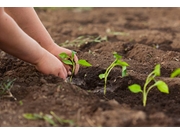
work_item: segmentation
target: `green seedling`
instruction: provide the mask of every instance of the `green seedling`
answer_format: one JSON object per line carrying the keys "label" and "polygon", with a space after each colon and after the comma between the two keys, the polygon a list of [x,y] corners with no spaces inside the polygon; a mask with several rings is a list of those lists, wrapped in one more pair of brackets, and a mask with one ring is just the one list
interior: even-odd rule
{"label": "green seedling", "polygon": [[58,126],[57,125],[54,121],[52,116],[48,114],[43,114],[41,111],[39,114],[35,113],[27,113],[23,114],[23,117],[29,120],[44,120],[50,124],[54,126]]}
{"label": "green seedling", "polygon": [[62,125],[64,124],[68,124],[72,126],[73,124],[74,126],[74,122],[71,120],[65,120],[58,117],[55,113],[51,111],[50,113],[52,114],[43,114],[41,111],[39,114],[35,113],[27,113],[23,114],[23,117],[29,120],[44,120],[53,126],[57,126],[58,124],[58,123]]}
{"label": "green seedling", "polygon": [[96,37],[92,36],[79,36],[79,37],[71,41],[67,40],[63,43],[60,44],[60,46],[63,46],[68,47],[70,46],[75,47],[73,46],[78,47],[79,47],[86,44],[91,43],[98,43],[102,42],[107,41],[107,36],[102,37],[100,36]]}
{"label": "green seedling", "polygon": [[[74,60],[74,55],[77,53],[73,51],[72,52],[71,56],[67,55],[69,54],[64,53],[60,53],[59,56],[64,64],[66,64],[72,66],[72,72],[70,78],[70,83],[72,80],[72,78],[75,73],[76,62]],[[78,64],[82,66],[88,67],[93,66],[85,60],[84,59],[80,59],[79,61],[78,59]]]}
{"label": "green seedling", "polygon": [[121,60],[122,56],[118,55],[117,52],[113,52],[113,55],[115,59],[109,66],[106,70],[105,73],[101,74],[99,74],[99,78],[102,79],[104,79],[104,83],[105,81],[104,86],[104,96],[106,93],[106,89],[107,79],[111,70],[116,66],[121,66],[122,68],[122,77],[126,76],[127,66],[129,66],[128,63],[125,62]]}
{"label": "green seedling", "polygon": [[18,100],[12,95],[11,90],[11,89],[15,80],[14,78],[13,80],[9,80],[1,82],[0,85],[0,96],[3,97],[9,97],[15,99],[13,100]]}
{"label": "green seedling", "polygon": [[170,77],[172,78],[176,77],[180,75],[180,68],[178,68],[172,72]]}
{"label": "green seedling", "polygon": [[[131,92],[136,93],[142,92],[143,98],[143,106],[146,106],[147,98],[149,92],[153,87],[157,87],[160,92],[167,93],[167,94],[169,93],[169,89],[167,84],[164,81],[160,80],[156,81],[158,80],[155,80],[155,77],[160,76],[160,64],[157,64],[154,69],[147,77],[144,85],[143,90],[142,90],[140,85],[136,84],[131,85],[128,87]],[[154,82],[152,85],[152,81]]]}
{"label": "green seedling", "polygon": [[21,99],[19,102],[20,107],[21,106],[23,105],[23,101]]}

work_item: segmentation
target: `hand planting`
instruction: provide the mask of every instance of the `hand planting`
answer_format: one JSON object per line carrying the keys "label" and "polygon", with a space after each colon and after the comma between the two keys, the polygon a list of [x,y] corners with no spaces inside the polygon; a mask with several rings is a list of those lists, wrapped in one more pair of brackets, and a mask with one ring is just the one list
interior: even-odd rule
{"label": "hand planting", "polygon": [[127,63],[123,61],[121,61],[122,56],[118,55],[117,52],[113,52],[113,54],[115,59],[106,70],[104,74],[99,74],[99,78],[102,79],[104,79],[104,83],[105,81],[104,86],[104,96],[106,93],[106,89],[107,79],[111,70],[116,66],[118,65],[122,67],[122,77],[126,76],[126,69],[128,65],[129,67],[128,63]]}
{"label": "hand planting", "polygon": [[[73,51],[72,52],[71,56],[67,55],[69,54],[64,53],[60,53],[59,56],[64,64],[66,64],[72,66],[72,73],[70,77],[70,83],[72,80],[72,78],[75,72],[76,62],[74,60],[74,55],[77,53]],[[93,66],[85,60],[84,59],[80,59],[79,61],[78,59],[78,63],[79,65],[88,67]]]}
{"label": "hand planting", "polygon": [[[143,90],[142,89],[140,85],[136,84],[131,85],[127,88],[129,88],[131,92],[136,93],[142,92],[143,96],[143,106],[146,106],[147,98],[147,96],[149,92],[152,88],[156,86],[159,90],[161,92],[165,93],[169,93],[169,89],[167,84],[164,81],[160,80],[156,81],[155,78],[156,76],[160,76],[160,64],[156,65],[154,69],[147,77],[144,85]],[[148,87],[148,83],[149,85],[150,83],[151,82],[154,81],[154,84],[153,84]]]}

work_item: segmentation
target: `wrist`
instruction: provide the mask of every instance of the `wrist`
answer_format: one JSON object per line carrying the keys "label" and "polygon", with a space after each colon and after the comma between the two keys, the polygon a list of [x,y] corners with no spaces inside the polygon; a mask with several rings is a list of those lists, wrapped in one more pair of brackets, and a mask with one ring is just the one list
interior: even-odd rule
{"label": "wrist", "polygon": [[35,66],[45,61],[45,57],[47,57],[50,53],[45,49],[41,47],[39,51],[38,50],[38,54],[35,59],[33,63]]}
{"label": "wrist", "polygon": [[49,45],[51,46],[46,50],[48,51],[55,56],[59,58],[59,54],[63,52],[68,53],[66,54],[71,55],[72,51],[63,47],[61,47],[55,43],[53,45]]}

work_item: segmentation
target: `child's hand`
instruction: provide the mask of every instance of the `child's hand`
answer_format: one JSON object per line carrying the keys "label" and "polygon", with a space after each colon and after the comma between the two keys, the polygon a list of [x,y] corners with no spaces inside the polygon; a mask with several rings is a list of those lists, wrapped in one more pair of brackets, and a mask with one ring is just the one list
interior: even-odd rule
{"label": "child's hand", "polygon": [[52,74],[56,76],[58,76],[63,79],[65,80],[68,74],[66,69],[61,61],[53,55],[47,51],[46,50],[44,54],[35,66],[37,70],[45,74]]}
{"label": "child's hand", "polygon": [[[72,55],[72,51],[68,49],[61,47],[56,44],[55,45],[54,47],[53,45],[53,49],[49,50],[48,51],[52,53],[54,55],[59,59],[60,59],[59,56],[60,53],[64,52],[69,55],[71,56]],[[76,75],[79,70],[79,64],[77,63],[78,59],[78,58],[75,54],[74,59],[76,63],[75,73]],[[63,63],[65,68],[66,68],[68,74],[70,75],[71,72],[70,71],[72,70],[70,66]]]}
{"label": "child's hand", "polygon": [[[29,63],[34,64],[37,69],[41,72],[45,74],[52,74],[60,77],[64,79],[66,79],[67,75],[72,73],[71,72],[71,67],[62,63],[60,60],[59,55],[60,53],[64,52],[70,55],[71,57],[71,50],[60,47],[56,44],[54,42],[52,38],[44,26],[33,8],[29,7],[21,8],[6,8],[5,11],[3,7],[0,7],[0,49],[1,49],[10,54]],[[78,72],[79,68],[79,64],[76,64],[75,73],[75,74]],[[75,54],[74,58],[76,63],[79,60]]]}

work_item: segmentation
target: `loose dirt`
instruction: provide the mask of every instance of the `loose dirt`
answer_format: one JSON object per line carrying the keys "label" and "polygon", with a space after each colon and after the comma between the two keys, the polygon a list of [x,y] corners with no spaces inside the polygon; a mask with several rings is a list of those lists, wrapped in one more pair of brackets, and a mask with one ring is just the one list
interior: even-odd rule
{"label": "loose dirt", "polygon": [[[31,120],[22,117],[26,113],[37,114],[41,113],[50,115],[53,111],[63,122],[59,123],[54,117],[53,119],[57,126],[78,126],[82,127],[89,126],[97,127],[116,126],[141,127],[148,126],[152,127],[157,126],[161,127],[166,126],[180,126],[180,81],[179,77],[174,78],[170,78],[170,73],[180,66],[180,8],[51,8],[36,8],[38,15],[56,43],[60,44],[73,41],[81,36],[87,37],[90,36],[104,38],[108,38],[99,42],[87,42],[79,46],[74,43],[65,47],[76,51],[79,59],[86,59],[93,67],[81,67],[77,75],[73,77],[72,83],[66,82],[59,78],[51,75],[45,75],[40,73],[31,65],[10,55],[0,51],[0,81],[15,79],[11,92],[16,99],[5,97],[0,97],[0,126],[14,127],[35,126],[39,127],[43,126],[48,127],[53,125],[43,119]],[[148,93],[147,106],[143,108],[142,101],[142,93],[134,94],[129,91],[128,86],[135,83],[143,85],[147,76],[154,68],[156,64],[161,64],[161,77],[157,78],[166,82],[169,87],[169,94],[162,93],[155,87]],[[121,67],[117,66],[110,73],[108,79],[106,96],[103,93],[104,81],[99,79],[98,75],[105,72],[105,69],[114,61],[113,52],[115,51],[123,57],[123,61],[126,61],[129,65],[127,69],[128,76],[121,78]],[[62,120],[69,120],[72,122],[66,121]]]}

